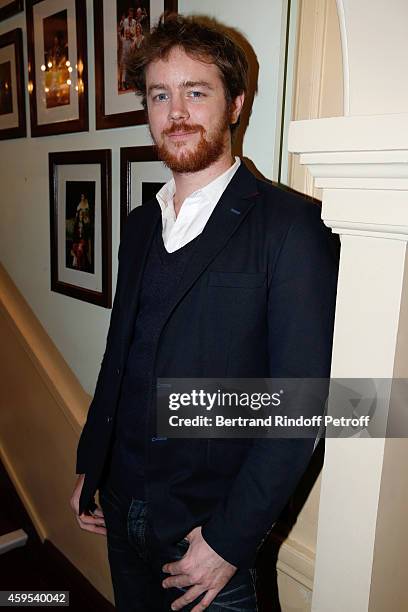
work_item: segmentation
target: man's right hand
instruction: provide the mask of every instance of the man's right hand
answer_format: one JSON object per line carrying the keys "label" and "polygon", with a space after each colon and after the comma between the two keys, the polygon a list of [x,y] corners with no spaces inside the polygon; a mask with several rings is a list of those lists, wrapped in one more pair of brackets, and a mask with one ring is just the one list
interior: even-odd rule
{"label": "man's right hand", "polygon": [[74,512],[79,525],[84,530],[99,534],[106,536],[106,530],[104,516],[102,510],[98,507],[92,512],[79,514],[79,501],[84,481],[85,474],[78,475],[78,477],[70,502],[71,507]]}

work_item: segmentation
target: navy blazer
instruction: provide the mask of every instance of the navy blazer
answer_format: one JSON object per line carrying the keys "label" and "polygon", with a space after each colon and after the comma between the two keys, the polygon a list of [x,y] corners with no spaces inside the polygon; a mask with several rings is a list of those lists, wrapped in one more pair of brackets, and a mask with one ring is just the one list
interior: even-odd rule
{"label": "navy blazer", "polygon": [[[330,371],[338,260],[337,242],[321,220],[319,206],[301,196],[259,180],[241,163],[214,210],[202,233],[165,318],[155,350],[155,376],[150,385],[150,407],[154,415],[156,377],[210,378],[327,377]],[[167,543],[180,541],[194,526],[202,525],[203,538],[226,560],[239,567],[253,567],[257,548],[289,499],[313,452],[314,439],[169,439],[158,443],[149,442],[146,455],[147,474],[146,493],[154,528],[159,539]],[[129,213],[119,252],[118,278],[107,341],[94,396],[78,447],[77,472],[86,474],[80,501],[80,512],[91,508],[109,451],[122,377],[131,340],[145,260],[161,213],[158,201],[152,200]]]}

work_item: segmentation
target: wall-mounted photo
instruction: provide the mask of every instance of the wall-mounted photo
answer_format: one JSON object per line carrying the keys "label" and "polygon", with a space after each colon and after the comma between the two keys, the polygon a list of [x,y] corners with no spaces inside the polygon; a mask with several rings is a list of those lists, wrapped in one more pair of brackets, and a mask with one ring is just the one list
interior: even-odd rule
{"label": "wall-mounted photo", "polygon": [[24,94],[23,46],[22,41],[22,30],[18,28],[4,34],[0,36],[0,139],[8,139],[22,137],[26,137],[25,99]]}
{"label": "wall-mounted photo", "polygon": [[139,147],[131,147],[121,148],[120,153],[120,191],[121,195],[120,200],[121,204],[120,213],[120,230],[122,234],[127,215],[136,207],[154,198],[162,186],[173,177],[170,171],[158,158],[155,146],[141,146]]}
{"label": "wall-mounted photo", "polygon": [[30,106],[31,132],[33,136],[42,136],[88,130],[88,124],[86,10],[86,4],[78,0],[27,0],[27,28]]}
{"label": "wall-mounted photo", "polygon": [[95,181],[67,181],[65,197],[66,205],[65,215],[66,233],[66,259],[65,264],[67,268],[87,272],[94,274],[95,270],[94,262],[95,232],[94,217],[95,219]]}
{"label": "wall-mounted photo", "polygon": [[0,21],[7,19],[12,16],[24,10],[24,4],[23,0],[0,0]]}
{"label": "wall-mounted photo", "polygon": [[121,94],[131,90],[131,85],[127,78],[126,65],[129,55],[133,49],[140,48],[146,34],[150,29],[150,1],[143,1],[136,9],[129,5],[129,0],[116,0],[116,9],[117,13],[116,17],[117,31],[117,79],[118,93]]}
{"label": "wall-mounted photo", "polygon": [[146,123],[145,114],[139,101],[136,97],[126,73],[126,61],[130,52],[141,45],[145,36],[156,22],[163,11],[177,11],[177,0],[140,0],[133,2],[126,0],[94,0],[94,17],[95,39],[95,67],[96,107],[96,129],[102,129],[120,127]]}
{"label": "wall-mounted photo", "polygon": [[74,152],[49,153],[51,252],[51,290],[79,299],[110,308],[111,304],[111,150],[101,150]]}

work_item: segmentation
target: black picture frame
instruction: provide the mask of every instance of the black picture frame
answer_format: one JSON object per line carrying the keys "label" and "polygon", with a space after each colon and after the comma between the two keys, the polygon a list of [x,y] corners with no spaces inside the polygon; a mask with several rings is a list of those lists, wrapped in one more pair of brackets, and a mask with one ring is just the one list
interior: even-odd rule
{"label": "black picture frame", "polygon": [[[47,5],[55,8],[55,3],[51,4],[49,0],[26,0],[26,10],[28,61],[28,85],[30,104],[31,135],[37,137],[84,131],[88,131],[88,95],[86,3],[82,0],[58,0],[59,13],[46,15]],[[51,49],[46,50],[48,38],[53,37],[51,17],[55,17],[54,41],[61,37],[56,45],[55,58],[59,55],[59,63],[49,61]],[[76,51],[69,51],[68,40],[75,41]],[[43,45],[40,53],[39,48],[38,33],[42,34]],[[41,19],[36,12],[44,9],[45,17]],[[62,16],[66,14],[63,34],[61,28]],[[75,12],[75,24],[71,16],[73,12],[73,8]],[[44,57],[48,55],[48,62]],[[74,28],[74,33],[70,32]]]}
{"label": "black picture frame", "polygon": [[23,50],[23,41],[21,28],[17,28],[4,34],[0,35],[0,50],[8,47],[12,47],[9,51],[9,59],[5,62],[1,62],[0,67],[0,115],[3,125],[0,129],[0,140],[26,137],[26,116],[24,83]]}
{"label": "black picture frame", "polygon": [[12,0],[4,6],[0,8],[0,22],[24,10],[24,0]]}
{"label": "black picture frame", "polygon": [[[95,41],[99,41],[95,44],[95,98],[96,130],[109,129],[143,124],[147,123],[146,115],[143,109],[135,110],[120,110],[115,100],[119,98],[116,91],[113,103],[114,113],[107,108],[107,97],[109,88],[107,84],[109,80],[105,58],[106,49],[115,49],[117,44],[116,38],[117,33],[112,30],[108,31],[105,17],[105,2],[113,3],[114,0],[94,0],[93,6],[94,10],[94,31]],[[177,0],[163,0],[163,11],[170,12],[177,12],[178,8],[178,4]],[[132,97],[130,107],[138,105]],[[131,93],[125,93],[124,95],[131,97]],[[114,82],[117,83],[117,79],[114,77]]]}
{"label": "black picture frame", "polygon": [[[156,146],[125,147],[120,149],[120,234],[123,235],[123,231],[126,221],[128,215],[135,206],[133,204],[139,205],[155,196],[160,187],[172,177],[171,171],[164,167],[163,163],[158,159]],[[151,161],[155,170],[154,182],[152,179],[151,173],[149,173],[149,180],[146,184],[143,180],[146,161],[152,167]],[[132,187],[135,178],[142,188],[138,190],[139,196],[133,198]],[[144,201],[143,196],[144,192],[148,192]],[[146,185],[149,189],[142,189]]]}
{"label": "black picture frame", "polygon": [[[112,232],[111,215],[111,150],[107,149],[58,152],[49,152],[50,227],[50,248],[51,290],[62,294],[111,309],[111,236]],[[88,231],[83,230],[88,222]],[[65,172],[60,170],[69,165]],[[100,288],[94,289],[98,283]],[[87,204],[81,207],[85,200]]]}

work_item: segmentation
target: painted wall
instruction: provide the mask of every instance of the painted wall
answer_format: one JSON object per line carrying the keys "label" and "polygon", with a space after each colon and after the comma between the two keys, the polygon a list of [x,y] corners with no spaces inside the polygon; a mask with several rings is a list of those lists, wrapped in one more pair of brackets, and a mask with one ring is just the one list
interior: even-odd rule
{"label": "painted wall", "polygon": [[[145,126],[95,132],[94,100],[93,19],[92,0],[87,0],[90,127],[89,133],[3,141],[0,145],[1,220],[0,233],[0,258],[3,264],[87,392],[93,393],[99,367],[105,346],[105,340],[111,311],[49,291],[50,289],[48,152],[102,148],[111,148],[113,157],[112,211],[112,286],[116,283],[117,253],[119,238],[119,147],[150,144],[150,137]],[[259,94],[255,101],[243,146],[243,154],[251,159],[265,177],[272,178],[275,146],[275,118],[278,101],[280,38],[283,18],[281,0],[258,0],[255,11],[243,0],[209,0],[205,5],[205,11],[238,28],[247,36],[257,56],[259,65]],[[25,42],[25,14],[21,13],[0,24],[0,34],[20,26],[23,30]],[[197,0],[179,0],[179,11],[202,12],[203,4]],[[28,118],[28,95],[26,91],[27,114]]]}

